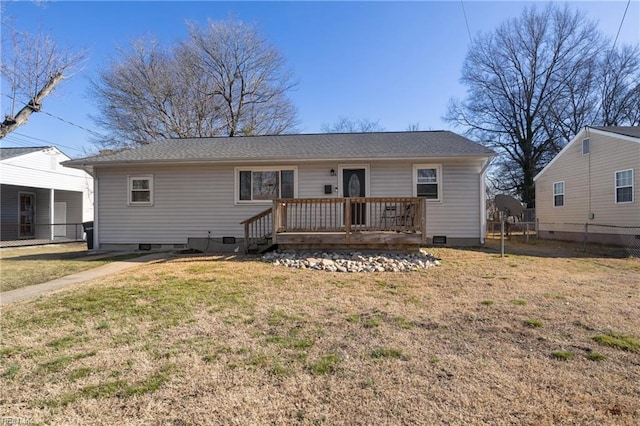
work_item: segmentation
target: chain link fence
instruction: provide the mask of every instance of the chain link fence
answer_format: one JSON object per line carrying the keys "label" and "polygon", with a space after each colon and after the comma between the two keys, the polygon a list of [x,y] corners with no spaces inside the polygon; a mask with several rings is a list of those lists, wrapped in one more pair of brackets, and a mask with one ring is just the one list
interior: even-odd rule
{"label": "chain link fence", "polygon": [[[539,222],[536,218],[535,209],[525,209],[521,215],[507,217],[505,223],[505,234],[508,238],[515,237],[528,243],[536,238],[551,240],[559,240],[580,243],[584,252],[592,251],[605,252],[616,255],[640,257],[640,226],[624,226],[612,224],[588,223]],[[494,239],[500,238],[501,228],[499,214],[496,210],[488,212],[487,229],[487,236]]]}
{"label": "chain link fence", "polygon": [[605,248],[610,247],[612,252],[623,252],[629,256],[640,257],[640,226],[625,226],[609,224],[593,223],[568,223],[546,222],[537,222],[538,237],[544,239],[554,239],[570,241],[581,243],[584,251],[588,252],[596,247],[600,250]]}
{"label": "chain link fence", "polygon": [[[528,242],[530,237],[537,237],[537,231],[535,213],[535,209],[525,209],[521,215],[517,216],[510,216],[505,219],[505,235],[510,236],[514,235],[521,236]],[[499,237],[501,232],[501,225],[499,215],[497,211],[489,214],[487,222],[487,234],[491,237]]]}
{"label": "chain link fence", "polygon": [[86,237],[82,223],[56,223],[52,224],[12,223],[2,223],[0,226],[0,247],[15,247],[55,243],[84,241]]}

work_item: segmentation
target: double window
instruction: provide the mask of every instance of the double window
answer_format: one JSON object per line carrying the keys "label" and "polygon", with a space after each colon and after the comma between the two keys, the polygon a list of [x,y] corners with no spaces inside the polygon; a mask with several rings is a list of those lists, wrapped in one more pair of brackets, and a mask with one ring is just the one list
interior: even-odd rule
{"label": "double window", "polygon": [[440,165],[414,165],[413,169],[414,189],[414,196],[427,198],[427,200],[436,201],[441,201],[441,196],[442,174]]}
{"label": "double window", "polygon": [[616,203],[633,203],[633,182],[634,178],[633,173],[633,169],[628,169],[630,170],[626,170],[615,172],[615,199]]}
{"label": "double window", "polygon": [[563,182],[556,182],[554,183],[553,184],[553,203],[554,207],[560,207],[564,206],[565,190],[565,183]]}
{"label": "double window", "polygon": [[237,184],[236,199],[239,203],[259,201],[267,201],[282,198],[295,198],[296,194],[296,179],[297,169],[292,167],[286,168],[280,168],[271,167],[267,168],[236,168],[236,180]]}
{"label": "double window", "polygon": [[153,175],[142,175],[140,176],[128,176],[128,205],[133,206],[149,206],[153,205]]}

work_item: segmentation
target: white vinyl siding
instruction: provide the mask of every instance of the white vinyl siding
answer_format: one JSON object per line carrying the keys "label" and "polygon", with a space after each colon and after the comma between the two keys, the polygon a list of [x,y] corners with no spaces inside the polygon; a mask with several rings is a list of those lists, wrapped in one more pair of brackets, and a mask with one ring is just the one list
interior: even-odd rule
{"label": "white vinyl siding", "polygon": [[[615,233],[637,234],[639,230],[632,228],[640,226],[640,204],[636,202],[632,203],[615,203],[615,172],[633,169],[635,172],[640,166],[640,143],[610,135],[598,134],[592,131],[590,137],[589,155],[583,155],[582,146],[582,137],[577,137],[536,180],[536,213],[540,231],[550,231],[583,232],[585,223],[623,226],[629,228],[616,228]],[[564,209],[553,208],[553,182],[565,181]],[[637,200],[640,185],[638,173],[633,173],[633,187],[632,194],[633,200]],[[590,227],[588,232],[611,232],[611,228],[601,227]]]}
{"label": "white vinyl siding", "polygon": [[[243,227],[240,222],[270,207],[271,203],[237,203],[238,185],[237,170],[256,170],[255,166],[234,165],[195,165],[183,166],[103,168],[98,171],[99,221],[100,244],[183,244],[190,238],[206,238],[209,230],[213,238],[228,236],[243,237]],[[427,203],[427,236],[445,235],[449,238],[480,238],[480,160],[442,161],[440,168],[442,203]],[[403,197],[412,196],[414,189],[412,161],[369,161],[360,164],[369,166],[369,197]],[[314,198],[337,197],[336,191],[331,195],[324,194],[324,185],[339,187],[340,175],[331,176],[330,169],[338,170],[342,163],[332,162],[280,164],[278,168],[295,171],[296,198]],[[151,175],[153,175],[153,206],[143,209],[127,208],[127,176]],[[358,166],[357,162],[348,165]]]}
{"label": "white vinyl siding", "polygon": [[[55,149],[44,150],[2,160],[1,165],[0,184],[36,188],[46,190],[50,189],[80,192],[84,193],[82,205],[83,211],[83,220],[93,220],[93,205],[92,201],[93,179],[90,175],[83,171],[62,166],[58,163],[69,160],[68,156]],[[44,207],[39,205],[39,209]]]}
{"label": "white vinyl siding", "polygon": [[615,203],[633,203],[633,169],[615,172]]}

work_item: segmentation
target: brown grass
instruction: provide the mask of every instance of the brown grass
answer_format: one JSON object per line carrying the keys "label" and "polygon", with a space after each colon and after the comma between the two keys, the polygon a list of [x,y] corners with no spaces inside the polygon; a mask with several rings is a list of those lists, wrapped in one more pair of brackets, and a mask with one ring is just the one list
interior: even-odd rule
{"label": "brown grass", "polygon": [[[518,253],[501,258],[490,250],[433,249],[443,265],[418,273],[347,274],[292,270],[245,258],[205,257],[180,257],[30,303],[21,303],[2,309],[2,411],[4,415],[53,424],[110,424],[115,419],[127,424],[584,424],[638,424],[640,417],[640,354],[593,340],[599,334],[640,338],[640,260],[590,256],[538,243],[535,248],[511,245]],[[529,320],[541,321],[543,328],[526,325]],[[558,358],[565,351],[573,357]]]}
{"label": "brown grass", "polygon": [[14,248],[5,248],[0,250],[0,291],[7,291],[31,285],[38,284],[71,274],[103,265],[111,261],[126,258],[134,257],[140,254],[114,255],[110,257],[88,255],[85,243],[61,244]]}

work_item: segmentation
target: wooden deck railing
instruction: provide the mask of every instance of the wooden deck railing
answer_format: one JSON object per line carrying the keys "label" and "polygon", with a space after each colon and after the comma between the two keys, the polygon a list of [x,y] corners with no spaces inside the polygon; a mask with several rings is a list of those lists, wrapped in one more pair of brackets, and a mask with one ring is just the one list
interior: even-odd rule
{"label": "wooden deck railing", "polygon": [[338,198],[275,199],[272,207],[242,222],[245,236],[245,252],[256,251],[265,243],[274,244],[279,242],[290,245],[307,243],[316,245],[331,244],[360,245],[411,244],[426,243],[426,204],[424,198],[412,197],[380,198],[362,197]]}
{"label": "wooden deck railing", "polygon": [[273,219],[272,208],[268,208],[268,209],[251,217],[240,223],[244,226],[244,235],[245,253],[248,253],[252,249],[258,249],[258,247],[262,242],[272,238],[273,232]]}
{"label": "wooden deck railing", "polygon": [[390,231],[410,233],[422,232],[425,228],[426,219],[424,199],[415,197],[393,198],[354,197],[350,198],[285,199],[274,200],[274,226],[276,233],[301,232],[379,232]]}

